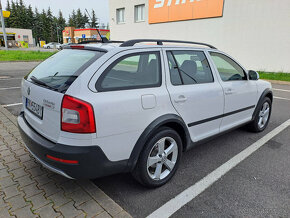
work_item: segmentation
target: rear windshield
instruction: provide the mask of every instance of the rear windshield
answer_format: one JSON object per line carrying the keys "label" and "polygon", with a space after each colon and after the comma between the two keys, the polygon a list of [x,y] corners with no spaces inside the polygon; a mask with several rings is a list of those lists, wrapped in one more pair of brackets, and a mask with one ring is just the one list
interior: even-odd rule
{"label": "rear windshield", "polygon": [[103,52],[86,50],[65,49],[52,56],[37,66],[31,73],[27,75],[25,79],[36,84],[61,92],[65,92],[77,77],[89,66],[96,60],[104,54]]}

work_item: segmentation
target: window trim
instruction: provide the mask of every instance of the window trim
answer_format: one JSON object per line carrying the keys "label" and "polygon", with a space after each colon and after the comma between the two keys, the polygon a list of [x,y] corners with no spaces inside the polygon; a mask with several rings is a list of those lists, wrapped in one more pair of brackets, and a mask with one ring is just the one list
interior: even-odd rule
{"label": "window trim", "polygon": [[[121,7],[123,8],[117,8],[116,11],[116,23],[119,24],[124,24],[125,22],[125,7]],[[118,14],[118,11],[122,11],[120,10],[124,10],[123,19],[123,21],[118,21],[118,16],[119,18]]]}
{"label": "window trim", "polygon": [[[213,70],[211,66],[210,61],[207,56],[205,52],[206,51],[200,50],[194,50],[190,49],[182,50],[178,49],[178,50],[173,49],[169,49],[165,51],[166,53],[166,57],[168,65],[169,72],[169,76],[171,85],[176,86],[182,86],[195,85],[208,84],[215,83],[215,78],[213,72]],[[185,84],[173,84],[172,81],[170,69],[168,56],[167,53],[171,53],[175,62],[177,61],[173,54],[174,51],[184,51],[182,52],[188,51],[195,52],[199,52],[203,53],[208,63],[209,68],[212,76],[213,81],[211,82],[201,83]],[[183,83],[182,79],[181,77],[181,82]],[[179,72],[180,78],[181,76]]]}
{"label": "window trim", "polygon": [[[96,82],[95,87],[98,92],[118,91],[126,90],[130,90],[148,88],[152,88],[161,87],[162,85],[162,69],[161,56],[161,52],[159,51],[147,51],[145,52],[137,52],[124,55],[118,58],[109,65],[103,72],[99,77]],[[143,54],[156,54],[159,59],[158,63],[159,65],[159,80],[158,84],[141,85],[137,86],[124,87],[104,88],[101,85],[105,77],[111,70],[116,64],[125,59],[129,57],[140,55],[142,55]]]}
{"label": "window trim", "polygon": [[[226,82],[241,81],[247,81],[249,80],[248,75],[246,72],[246,70],[236,61],[231,57],[228,55],[224,53],[215,51],[208,51],[209,54],[212,60],[214,66],[216,70],[218,75],[222,82]],[[227,80],[225,81],[222,79],[217,67],[211,55],[213,53],[220,54],[225,56],[231,60],[239,66],[243,71],[244,75],[246,79],[240,80]]]}
{"label": "window trim", "polygon": [[[134,22],[136,23],[145,22],[145,4],[137,4],[139,5],[135,5],[134,8]],[[144,19],[142,20],[137,20],[137,7],[139,6],[143,6],[144,12],[143,11]]]}

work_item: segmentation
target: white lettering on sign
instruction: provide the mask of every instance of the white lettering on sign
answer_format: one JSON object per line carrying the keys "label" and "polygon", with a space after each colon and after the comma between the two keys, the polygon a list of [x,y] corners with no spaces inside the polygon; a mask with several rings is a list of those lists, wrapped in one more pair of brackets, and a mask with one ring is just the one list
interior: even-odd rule
{"label": "white lettering on sign", "polygon": [[[155,3],[154,8],[162,8],[164,5],[166,0],[156,0],[156,5]],[[179,5],[181,1],[181,4],[184,4],[188,1],[186,0],[175,0],[175,5]],[[167,6],[171,6],[172,2],[172,0],[168,0],[167,5]],[[200,0],[189,0],[189,2],[202,1]]]}

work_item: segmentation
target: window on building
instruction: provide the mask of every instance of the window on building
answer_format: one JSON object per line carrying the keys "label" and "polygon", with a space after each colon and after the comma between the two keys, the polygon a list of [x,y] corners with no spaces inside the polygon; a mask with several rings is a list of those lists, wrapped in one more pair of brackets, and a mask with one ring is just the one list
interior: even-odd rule
{"label": "window on building", "polygon": [[120,8],[116,10],[117,23],[119,24],[120,23],[124,23],[125,21],[125,17],[124,19],[125,15],[125,8]]}
{"label": "window on building", "polygon": [[145,4],[141,4],[143,5],[136,5],[135,8],[135,22],[138,22],[145,21]]}
{"label": "window on building", "polygon": [[212,73],[208,62],[204,53],[200,51],[168,51],[167,53],[170,71],[171,83],[174,85],[188,85],[193,84],[210,83],[214,81]]}
{"label": "window on building", "polygon": [[23,35],[23,41],[28,42],[28,35]]}

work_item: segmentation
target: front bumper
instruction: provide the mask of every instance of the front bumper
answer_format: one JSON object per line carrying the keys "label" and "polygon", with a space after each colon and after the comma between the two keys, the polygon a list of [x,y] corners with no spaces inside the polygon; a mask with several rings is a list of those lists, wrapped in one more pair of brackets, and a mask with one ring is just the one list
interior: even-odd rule
{"label": "front bumper", "polygon": [[[52,171],[62,175],[69,178],[80,179],[91,179],[105,176],[128,171],[127,170],[127,160],[113,162],[108,159],[100,147],[96,146],[73,146],[54,143],[41,136],[26,122],[23,112],[18,116],[18,126],[23,140],[27,148],[34,157],[45,167]],[[67,160],[77,160],[79,164],[67,164],[52,160],[47,158],[46,155],[48,155],[59,158]]]}

